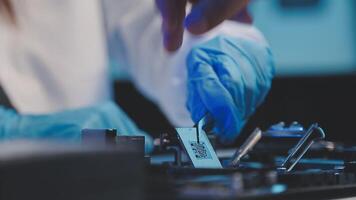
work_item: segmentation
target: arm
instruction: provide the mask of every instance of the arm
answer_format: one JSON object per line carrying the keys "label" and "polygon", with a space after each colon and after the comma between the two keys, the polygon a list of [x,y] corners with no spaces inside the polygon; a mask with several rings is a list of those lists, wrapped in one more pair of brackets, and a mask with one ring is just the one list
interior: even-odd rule
{"label": "arm", "polygon": [[[187,89],[189,75],[187,69],[191,69],[186,63],[188,56],[193,50],[197,51],[196,46],[203,45],[221,35],[231,36],[241,42],[246,41],[257,45],[265,54],[260,54],[252,49],[247,50],[252,57],[261,61],[258,65],[263,66],[257,70],[251,69],[260,75],[266,74],[266,90],[268,90],[273,74],[273,66],[270,61],[271,55],[266,53],[268,48],[263,36],[252,26],[234,22],[227,21],[206,34],[202,36],[194,36],[186,32],[181,50],[171,55],[165,51],[161,42],[162,35],[160,31],[161,20],[152,0],[135,0],[132,5],[125,8],[127,14],[123,16],[111,26],[109,33],[119,35],[121,39],[125,44],[123,49],[121,55],[125,55],[127,69],[138,89],[152,100],[156,102],[175,126],[191,126],[193,123],[190,116],[190,112],[193,112],[192,117],[195,122],[194,114],[196,112],[191,108],[187,109],[186,104],[189,106],[188,96],[192,89]],[[228,42],[224,42],[221,46],[215,48],[222,53],[228,53],[224,50]],[[266,92],[259,94],[259,102],[262,102]],[[246,68],[253,67],[259,67],[251,65]],[[241,87],[245,86],[242,83]]]}
{"label": "arm", "polygon": [[48,140],[61,140],[75,142],[81,142],[81,130],[85,128],[93,129],[108,128],[112,128],[117,129],[119,135],[140,135],[145,136],[146,145],[146,151],[151,152],[153,145],[152,138],[147,134],[137,128],[135,124],[131,120],[117,105],[111,102],[107,102],[96,106],[73,110],[68,110],[51,114],[43,115],[21,115],[12,110],[0,106],[0,141],[23,139],[29,140],[33,139]]}

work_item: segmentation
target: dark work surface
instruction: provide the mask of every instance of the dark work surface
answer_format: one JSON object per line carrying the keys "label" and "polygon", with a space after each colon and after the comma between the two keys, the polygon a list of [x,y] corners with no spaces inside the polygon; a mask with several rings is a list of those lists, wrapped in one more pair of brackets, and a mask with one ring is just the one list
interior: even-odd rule
{"label": "dark work surface", "polygon": [[[30,200],[95,200],[99,199],[108,200],[114,200],[118,199],[123,200],[134,200],[143,199],[145,174],[143,162],[139,152],[129,146],[124,146],[113,148],[106,147],[98,145],[66,145],[59,143],[44,143],[32,141],[28,143],[22,142],[5,143],[1,145],[2,152],[0,156],[0,200],[7,200],[23,199]],[[22,148],[15,148],[20,145]]]}
{"label": "dark work surface", "polygon": [[[257,126],[265,128],[272,124],[282,120],[287,122],[298,121],[306,126],[314,122],[318,122],[325,129],[328,140],[340,141],[350,143],[356,143],[353,139],[354,138],[354,124],[356,124],[356,75],[348,76],[312,77],[280,78],[276,78],[273,82],[272,89],[265,102],[257,111],[246,126],[242,135],[241,140]],[[124,109],[137,123],[140,127],[154,135],[172,129],[168,122],[155,106],[150,102],[144,99],[134,88],[130,83],[117,83],[115,87],[117,91],[116,95],[116,99]]]}
{"label": "dark work surface", "polygon": [[297,121],[305,125],[309,125],[314,122],[318,122],[325,130],[327,135],[328,140],[356,143],[356,141],[352,141],[355,136],[354,125],[356,122],[355,113],[356,115],[356,76],[341,76],[337,77],[328,77],[288,78],[280,78],[275,80],[273,84],[272,89],[264,104],[251,119],[245,130],[251,130],[257,125],[263,128],[267,128],[269,124],[275,123],[281,120],[288,122]]}

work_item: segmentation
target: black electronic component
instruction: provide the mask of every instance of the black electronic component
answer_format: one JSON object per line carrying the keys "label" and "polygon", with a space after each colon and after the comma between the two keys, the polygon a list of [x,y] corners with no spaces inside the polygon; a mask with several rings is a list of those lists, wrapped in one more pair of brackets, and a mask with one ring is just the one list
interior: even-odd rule
{"label": "black electronic component", "polygon": [[143,136],[139,136],[131,135],[133,136],[122,135],[118,135],[117,130],[115,129],[83,129],[81,135],[81,139],[83,144],[89,144],[102,145],[107,146],[105,145],[120,146],[134,146],[144,157],[145,149],[145,137]]}
{"label": "black electronic component", "polygon": [[121,199],[143,199],[144,191],[144,185],[141,180],[144,180],[144,168],[143,159],[138,151],[131,146],[124,146],[113,148],[111,146],[83,145],[67,145],[59,143],[35,142],[19,142],[0,143],[0,189],[1,200],[25,199],[42,200],[70,200],[87,199],[91,200],[102,199],[108,200]]}

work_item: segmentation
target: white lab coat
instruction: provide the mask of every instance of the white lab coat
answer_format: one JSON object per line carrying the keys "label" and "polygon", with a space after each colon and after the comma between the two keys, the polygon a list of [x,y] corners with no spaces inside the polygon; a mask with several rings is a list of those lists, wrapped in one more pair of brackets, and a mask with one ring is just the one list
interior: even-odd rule
{"label": "white lab coat", "polygon": [[20,113],[49,113],[61,110],[93,105],[110,99],[112,90],[108,65],[113,63],[129,74],[133,82],[140,91],[159,106],[173,124],[177,126],[187,126],[191,125],[190,115],[185,106],[186,92],[186,71],[185,58],[191,47],[198,42],[207,40],[218,34],[226,34],[258,41],[265,42],[260,33],[252,26],[240,24],[235,22],[225,22],[214,30],[200,37],[195,37],[186,33],[183,46],[177,53],[169,54],[163,48],[160,27],[161,19],[154,5],[154,0],[14,0],[14,5],[17,15],[18,26],[15,28],[0,19],[0,83],[13,104]]}

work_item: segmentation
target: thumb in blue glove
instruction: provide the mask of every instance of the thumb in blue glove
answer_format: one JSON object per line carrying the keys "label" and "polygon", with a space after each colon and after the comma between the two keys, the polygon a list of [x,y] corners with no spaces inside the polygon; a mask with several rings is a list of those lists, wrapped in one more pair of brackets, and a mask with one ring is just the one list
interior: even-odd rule
{"label": "thumb in blue glove", "polygon": [[188,75],[188,91],[187,106],[191,113],[193,121],[197,122],[208,113],[214,122],[214,131],[223,143],[231,143],[238,135],[249,117],[254,113],[256,108],[263,102],[271,86],[271,83],[274,76],[274,66],[270,50],[264,45],[249,40],[225,36],[219,36],[209,41],[201,44],[193,48],[187,57]]}

